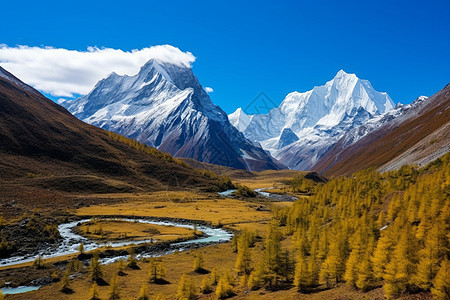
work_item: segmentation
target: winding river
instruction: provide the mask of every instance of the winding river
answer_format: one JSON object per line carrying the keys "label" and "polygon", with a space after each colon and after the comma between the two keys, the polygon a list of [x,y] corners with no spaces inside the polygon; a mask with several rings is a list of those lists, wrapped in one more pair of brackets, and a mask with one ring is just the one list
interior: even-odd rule
{"label": "winding river", "polygon": [[[270,193],[266,191],[272,189],[270,188],[259,188],[254,190],[258,195],[259,196],[268,199],[276,201],[284,201],[293,202],[298,199],[297,197],[285,194],[280,194]],[[235,189],[230,189],[223,192],[221,192],[218,194],[224,197],[228,197],[233,198],[233,193],[237,190]]]}
{"label": "winding river", "polygon": [[[75,227],[82,223],[89,222],[91,219],[85,219],[61,224],[57,227],[62,238],[62,242],[57,249],[48,248],[41,251],[43,259],[58,257],[79,252],[78,249],[80,243],[83,243],[85,251],[90,251],[102,247],[118,247],[130,245],[135,245],[154,242],[152,239],[136,240],[131,240],[116,242],[98,242],[82,236],[74,232]],[[176,251],[183,251],[194,245],[205,246],[214,243],[225,242],[231,240],[233,234],[221,228],[215,228],[204,225],[198,225],[197,230],[203,232],[204,236],[194,239],[182,242],[172,243],[167,251],[157,253],[143,252],[136,255],[137,258],[167,255]],[[142,218],[133,218],[135,219],[121,218],[100,218],[103,220],[114,220],[128,222],[134,222],[165,226],[172,226],[193,229],[195,225],[172,221],[158,221]],[[0,266],[11,266],[34,261],[37,255],[29,255],[27,256],[16,256],[0,260]],[[110,263],[124,257],[117,256],[112,258],[103,258],[101,263]]]}

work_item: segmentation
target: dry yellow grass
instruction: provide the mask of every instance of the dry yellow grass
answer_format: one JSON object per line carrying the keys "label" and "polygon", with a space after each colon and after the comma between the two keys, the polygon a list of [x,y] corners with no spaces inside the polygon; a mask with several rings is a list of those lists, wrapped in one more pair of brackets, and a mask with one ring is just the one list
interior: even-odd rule
{"label": "dry yellow grass", "polygon": [[194,230],[172,226],[165,226],[149,224],[145,224],[137,222],[128,222],[117,220],[96,220],[81,224],[76,229],[79,233],[91,239],[104,240],[125,240],[129,239],[138,240],[149,239],[151,238],[160,241],[168,241],[180,238],[194,237]]}
{"label": "dry yellow grass", "polygon": [[287,187],[280,182],[286,179],[292,179],[295,175],[308,173],[303,171],[284,170],[276,171],[266,170],[268,171],[255,172],[255,177],[251,178],[237,178],[233,179],[234,182],[245,185],[253,189],[260,188],[267,188],[276,186],[279,187]]}
{"label": "dry yellow grass", "polygon": [[[81,208],[74,212],[78,215],[87,216],[110,215],[138,216],[153,217],[164,217],[179,218],[195,220],[210,221],[213,225],[221,224],[225,225],[239,223],[257,222],[271,219],[272,214],[269,210],[270,204],[248,202],[232,199],[219,198],[215,199],[208,199],[201,195],[197,197],[188,197],[184,200],[175,197],[172,192],[162,194],[172,200],[163,199],[149,195],[145,198],[132,198],[125,202],[108,205],[99,205]],[[261,205],[266,211],[257,210]]]}
{"label": "dry yellow grass", "polygon": [[[114,204],[95,205],[71,211],[76,215],[83,216],[121,216],[166,217],[208,221],[215,225],[222,224],[230,229],[239,230],[246,228],[262,236],[265,235],[267,226],[272,216],[269,206],[274,205],[281,207],[292,205],[292,202],[280,202],[276,203],[264,202],[250,202],[233,199],[222,198],[212,194],[199,194],[187,192],[175,192],[171,191],[142,194],[89,195],[88,197],[97,197],[115,199]],[[219,270],[233,272],[236,256],[233,252],[230,244],[222,244],[165,256],[163,260],[167,269],[166,277],[170,284],[164,285],[149,284],[149,292],[153,297],[162,291],[170,299],[174,299],[179,279],[184,272],[191,276],[198,287],[206,275],[198,274],[192,271],[195,251],[204,252],[205,268],[211,270],[215,265]],[[87,299],[88,293],[91,286],[87,273],[72,280],[71,285],[75,293],[69,295],[59,292],[59,282],[29,293],[16,295],[8,295],[6,299]],[[135,299],[142,284],[147,281],[148,263],[139,262],[141,270],[126,270],[127,276],[119,277],[122,299]],[[102,230],[109,232],[112,238],[122,236],[126,232],[128,237],[138,238],[144,236],[149,229],[139,223],[129,223],[122,227],[120,222],[97,221],[102,224]],[[180,234],[180,228],[159,226],[160,235],[169,237],[173,234]],[[111,274],[116,272],[117,264],[103,266],[106,281],[110,280]],[[102,299],[106,299],[108,292],[108,287],[100,287],[100,295]],[[255,260],[260,254],[262,245],[259,243],[253,251]],[[214,293],[200,296],[206,299],[216,299]],[[242,288],[236,287],[236,293],[244,295]],[[55,262],[59,259],[52,259],[47,262]],[[189,230],[184,234],[193,234]],[[86,230],[86,223],[81,228]]]}

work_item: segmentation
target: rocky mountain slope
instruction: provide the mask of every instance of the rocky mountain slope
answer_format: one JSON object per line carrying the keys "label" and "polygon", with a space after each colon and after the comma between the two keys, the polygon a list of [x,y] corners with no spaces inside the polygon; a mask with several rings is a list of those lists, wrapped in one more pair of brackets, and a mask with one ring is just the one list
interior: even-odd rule
{"label": "rocky mountain slope", "polygon": [[142,67],[139,73],[133,76],[120,76],[114,73],[99,82],[89,94],[78,99],[61,104],[78,118],[92,125],[121,134],[178,157],[193,158],[200,161],[242,169],[252,170],[277,169],[284,167],[277,162],[257,144],[250,142],[244,135],[231,125],[225,113],[217,106],[212,103],[209,97],[200,84],[189,66],[171,64],[152,59]]}
{"label": "rocky mountain slope", "polygon": [[309,91],[302,93],[296,92],[290,93],[278,107],[271,110],[268,114],[264,114],[248,116],[240,109],[229,116],[234,126],[243,132],[246,137],[255,142],[259,142],[263,147],[282,163],[294,170],[310,170],[316,163],[348,131],[366,124],[370,120],[391,111],[394,105],[387,93],[377,92],[367,80],[361,80],[354,74],[348,74],[341,69],[333,79],[322,86],[318,86]]}
{"label": "rocky mountain slope", "polygon": [[430,98],[420,97],[411,104],[399,107],[382,117],[384,121],[376,120],[347,133],[318,162],[314,167],[315,170],[328,175],[326,176],[348,174],[363,168],[374,166],[383,171],[396,169],[405,164],[412,164],[425,165],[450,151],[450,84]]}
{"label": "rocky mountain slope", "polygon": [[2,196],[0,202],[4,213],[16,209],[11,203],[24,199],[28,203],[46,203],[50,205],[56,205],[66,197],[64,193],[104,193],[192,188],[213,190],[218,188],[217,182],[201,175],[190,167],[167,154],[150,148],[144,151],[126,139],[80,121],[62,107],[47,98],[0,67],[0,188]]}

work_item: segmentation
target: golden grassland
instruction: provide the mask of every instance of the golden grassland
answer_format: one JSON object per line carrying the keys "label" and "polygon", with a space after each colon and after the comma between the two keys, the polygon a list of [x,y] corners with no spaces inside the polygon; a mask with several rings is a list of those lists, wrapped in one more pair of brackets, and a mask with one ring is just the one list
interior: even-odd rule
{"label": "golden grassland", "polygon": [[[166,276],[167,284],[158,284],[150,283],[148,279],[149,268],[150,264],[142,261],[138,262],[139,270],[125,268],[126,276],[119,276],[119,287],[121,299],[126,300],[137,299],[140,287],[144,284],[148,284],[150,299],[154,299],[160,293],[165,294],[167,299],[176,299],[175,296],[181,276],[184,272],[192,279],[197,289],[204,278],[211,275],[194,272],[193,263],[198,252],[202,253],[204,260],[204,268],[210,272],[215,268],[218,273],[230,272],[235,279],[236,284],[233,288],[236,295],[233,299],[310,299],[314,300],[323,299],[383,299],[381,290],[377,289],[365,294],[343,285],[333,289],[314,294],[299,294],[295,287],[287,290],[271,291],[263,290],[251,291],[239,285],[239,281],[234,270],[236,255],[233,251],[231,244],[227,243],[207,247],[196,250],[191,250],[165,256],[161,259],[166,267]],[[84,274],[71,280],[70,286],[74,293],[70,294],[65,294],[59,291],[60,283],[56,283],[25,294],[7,295],[5,299],[60,299],[81,300],[88,299],[90,288],[92,284],[88,276]],[[110,282],[113,275],[118,269],[118,263],[102,266],[105,281]],[[256,247],[251,249],[253,262],[258,263],[262,251],[262,243],[256,243]],[[99,291],[100,299],[108,299],[109,286],[100,286]],[[214,293],[207,294],[199,294],[198,299],[218,299]],[[286,246],[291,243],[289,239],[283,242]]]}
{"label": "golden grassland", "polygon": [[100,219],[84,223],[77,227],[75,230],[82,235],[91,239],[98,240],[130,240],[128,239],[136,240],[153,239],[159,241],[168,241],[180,238],[195,237],[194,230],[186,228],[148,224],[136,222],[129,222],[117,220],[104,220]]}
{"label": "golden grassland", "polygon": [[291,179],[297,175],[303,175],[307,173],[303,171],[283,170],[278,171],[266,170],[267,171],[255,172],[255,177],[249,178],[233,178],[233,181],[240,184],[245,185],[253,189],[260,188],[264,188],[275,187],[284,188],[282,187],[288,188],[288,186],[281,184],[283,180]]}
{"label": "golden grassland", "polygon": [[[267,225],[273,215],[270,209],[274,205],[281,208],[291,206],[293,202],[268,202],[263,200],[247,201],[220,197],[216,195],[181,191],[163,191],[165,192],[120,194],[83,195],[82,198],[109,198],[114,201],[110,204],[93,205],[70,211],[75,215],[92,217],[101,216],[118,216],[165,217],[206,221],[216,225],[222,224],[226,228],[239,231],[245,228],[256,233],[260,236],[265,236]],[[199,286],[205,274],[199,274],[193,271],[194,256],[198,251],[202,251],[205,261],[205,269],[211,271],[215,265],[220,273],[229,271],[235,276],[234,267],[236,256],[230,243],[225,243],[165,256],[163,260],[167,271],[166,279],[171,283],[163,285],[149,284],[149,294],[154,296],[161,292],[165,294],[169,299],[173,299],[181,276],[184,272],[193,277],[194,282]],[[123,237],[125,233],[128,238],[148,237],[150,229],[156,229],[161,233],[153,237],[157,239],[171,239],[193,235],[193,231],[188,229],[128,222],[117,222],[98,219],[95,224],[82,224],[79,229],[85,233],[88,225],[90,233],[101,227],[103,232],[107,232],[110,239]],[[5,299],[87,299],[91,285],[88,274],[84,274],[71,280],[70,286],[76,292],[72,294],[65,294],[59,291],[61,283],[56,283],[43,287],[37,291],[15,295],[7,295]],[[121,299],[136,299],[140,286],[147,281],[149,264],[144,262],[139,262],[140,270],[125,269],[127,275],[119,277],[119,282],[121,293]],[[103,266],[106,281],[109,282],[111,275],[117,270],[117,263]],[[47,264],[76,257],[75,255],[45,260]],[[262,246],[262,242],[258,242],[253,252],[254,259],[258,257]],[[99,287],[101,299],[106,299],[109,287]],[[203,295],[199,298],[216,299],[215,293],[208,295]],[[240,287],[236,286],[237,295],[245,292]],[[14,267],[17,268],[26,266],[33,268],[30,263]],[[90,237],[98,238],[98,235]]]}
{"label": "golden grassland", "polygon": [[196,195],[192,193],[174,192],[167,191],[150,194],[133,195],[126,201],[109,205],[104,204],[81,208],[73,212],[80,216],[114,216],[118,215],[131,216],[154,217],[166,217],[205,221],[211,222],[214,225],[229,225],[244,226],[238,224],[243,224],[269,221],[273,214],[269,211],[271,205],[276,205],[285,206],[290,204],[284,203],[273,203],[262,201],[251,202],[234,199],[215,197],[211,198],[206,195]]}
{"label": "golden grassland", "polygon": [[[255,270],[267,263],[267,249],[272,249],[270,242],[276,235],[271,231],[267,231],[273,217],[279,221],[279,229],[286,233],[298,227],[293,223],[312,218],[311,213],[304,208],[314,208],[311,204],[314,199],[318,199],[330,189],[338,188],[340,184],[350,189],[354,183],[351,178],[335,180],[322,189],[318,184],[319,192],[310,197],[304,195],[297,202],[272,202],[259,199],[248,200],[230,199],[211,194],[182,191],[168,191],[149,193],[134,193],[91,195],[83,195],[82,197],[111,199],[110,204],[98,204],[75,209],[69,212],[80,217],[129,216],[162,218],[166,217],[204,221],[238,231],[245,229],[256,233],[255,247],[248,246],[252,265]],[[139,269],[125,268],[126,276],[119,276],[120,299],[136,299],[143,284],[147,285],[151,300],[161,293],[168,299],[176,299],[177,288],[183,274],[187,274],[194,283],[198,299],[217,299],[216,294],[201,294],[200,287],[202,280],[211,274],[194,272],[194,262],[201,252],[204,260],[203,269],[220,273],[229,273],[233,284],[234,299],[384,299],[384,291],[380,282],[374,280],[371,288],[366,293],[347,284],[343,284],[341,280],[332,286],[321,284],[309,289],[307,294],[300,293],[287,279],[285,286],[278,286],[279,290],[271,290],[272,283],[254,291],[239,282],[243,277],[239,276],[235,267],[237,256],[235,249],[236,245],[232,242],[167,255],[161,258],[167,271],[164,277],[166,284],[150,283],[148,274],[151,264],[144,260],[138,261]],[[70,280],[70,288],[75,292],[67,294],[61,292],[61,283],[54,283],[33,292],[17,295],[7,295],[6,299],[87,299],[92,283],[86,271]],[[238,179],[237,183],[246,185],[252,188],[264,188],[276,186],[275,192],[285,192],[288,188],[279,182],[290,178],[302,172],[286,171],[277,172],[268,171],[257,173],[254,177]],[[299,234],[285,234],[281,241],[281,247],[276,251],[303,246],[299,242]],[[114,229],[115,225],[106,223],[107,230],[119,236],[125,231],[138,235],[144,232],[142,228],[131,228],[135,225],[128,223],[121,229]],[[337,243],[339,236],[334,237],[335,233],[327,229],[331,223],[329,216],[321,222],[327,226],[312,227],[317,230],[327,231],[327,242],[323,245]],[[112,276],[118,272],[118,263],[102,266],[103,278],[108,283],[112,282]],[[431,293],[425,291],[417,294],[400,294],[398,299],[431,299]],[[368,171],[359,176],[369,176],[371,182],[383,182],[382,187],[387,189],[392,180],[389,173],[387,178],[372,178],[373,174]],[[101,299],[108,299],[110,287],[102,285],[99,289]],[[323,210],[330,215],[329,211],[337,205],[323,205]],[[395,208],[391,201],[388,212]],[[399,178],[394,184],[404,184]],[[59,271],[61,276],[64,271],[63,267]],[[333,199],[346,199],[333,196]],[[390,199],[386,196],[383,201]],[[32,266],[27,270],[34,270]]]}

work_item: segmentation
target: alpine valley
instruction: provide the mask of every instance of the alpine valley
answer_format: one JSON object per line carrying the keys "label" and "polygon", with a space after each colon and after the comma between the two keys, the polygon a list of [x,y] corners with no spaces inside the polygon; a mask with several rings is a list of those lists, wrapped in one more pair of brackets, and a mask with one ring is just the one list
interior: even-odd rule
{"label": "alpine valley", "polygon": [[387,94],[374,90],[370,83],[342,70],[329,82],[304,93],[293,92],[267,114],[247,115],[241,108],[229,116],[213,103],[188,66],[151,59],[133,76],[112,74],[99,82],[90,93],[78,99],[62,102],[68,111],[0,66],[0,300],[45,299],[53,300],[108,299],[358,299],[448,299],[450,192],[450,85],[430,97],[420,97],[408,105],[395,105]]}

